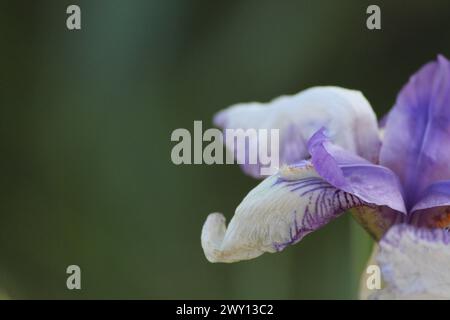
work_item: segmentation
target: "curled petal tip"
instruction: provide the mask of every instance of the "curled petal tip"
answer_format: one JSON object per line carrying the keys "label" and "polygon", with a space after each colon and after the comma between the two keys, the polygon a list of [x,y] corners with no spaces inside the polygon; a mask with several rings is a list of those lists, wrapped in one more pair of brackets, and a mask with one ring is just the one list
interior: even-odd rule
{"label": "curled petal tip", "polygon": [[[264,253],[274,253],[300,241],[308,234],[320,228],[349,209],[365,208],[369,205],[361,197],[372,199],[369,194],[370,190],[363,189],[366,184],[379,186],[383,187],[382,192],[386,192],[386,179],[377,180],[380,173],[375,166],[375,171],[363,166],[363,171],[357,166],[355,173],[355,177],[368,176],[368,180],[352,183],[358,189],[358,193],[348,193],[331,185],[318,174],[311,163],[306,161],[294,165],[282,167],[278,173],[265,179],[249,193],[237,207],[234,216],[227,225],[223,214],[213,213],[208,216],[203,226],[201,237],[201,243],[207,260],[214,263],[229,263],[256,258]],[[382,202],[373,203],[373,213],[381,220],[373,219],[369,222],[376,225],[386,218],[374,211],[377,204],[384,205],[389,199],[384,198]],[[377,227],[373,234],[380,234],[384,231]],[[354,177],[350,171],[348,176],[351,181]],[[370,230],[372,225],[368,223],[364,225]],[[359,211],[354,213],[357,216],[362,215]],[[377,192],[374,197],[379,201]],[[365,222],[363,215],[361,220]]]}
{"label": "curled petal tip", "polygon": [[[201,242],[204,253],[208,261],[214,263],[231,263],[239,261],[252,259],[260,255],[265,251],[271,251],[262,249],[253,243],[249,242],[247,238],[247,232],[241,230],[243,226],[246,229],[247,223],[240,221],[241,222],[231,221],[227,229],[225,217],[220,213],[210,213],[207,218],[202,229]],[[248,225],[252,226],[255,224],[249,223]]]}
{"label": "curled petal tip", "polygon": [[201,244],[205,255],[209,262],[221,262],[221,248],[226,231],[226,220],[224,216],[220,213],[212,213],[208,215],[208,216],[203,226],[201,236]]}

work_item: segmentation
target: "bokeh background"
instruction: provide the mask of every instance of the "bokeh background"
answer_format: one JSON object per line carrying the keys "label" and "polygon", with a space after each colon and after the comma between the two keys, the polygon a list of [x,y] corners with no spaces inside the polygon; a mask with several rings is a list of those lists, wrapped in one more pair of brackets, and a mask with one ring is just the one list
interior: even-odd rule
{"label": "bokeh background", "polygon": [[[213,299],[217,298],[338,299],[356,298],[358,280],[370,251],[371,241],[349,216],[344,216],[279,254],[267,254],[255,260],[231,265],[211,264],[204,259],[199,240],[201,227],[207,214],[214,211],[224,212],[230,219],[236,206],[257,181],[243,175],[237,166],[173,165],[170,159],[172,131],[177,128],[193,129],[193,120],[201,120],[210,127],[214,112],[233,103],[252,100],[265,101],[282,94],[292,94],[314,85],[336,85],[362,90],[380,117],[392,106],[398,91],[414,71],[440,53],[450,56],[450,1],[444,1],[294,1],[106,0],[84,1],[10,1],[0,0],[0,161],[2,173],[0,180],[0,296],[5,298],[118,299]],[[82,31],[66,30],[66,6],[77,3],[82,9]],[[369,31],[366,27],[366,8],[370,3],[381,6],[382,31]],[[82,291],[66,290],[66,266],[78,264],[82,270]]]}

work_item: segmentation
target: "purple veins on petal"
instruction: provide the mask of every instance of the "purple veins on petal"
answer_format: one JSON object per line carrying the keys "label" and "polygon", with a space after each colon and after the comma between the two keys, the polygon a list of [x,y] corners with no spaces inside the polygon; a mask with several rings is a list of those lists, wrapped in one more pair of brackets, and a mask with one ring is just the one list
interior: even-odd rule
{"label": "purple veins on petal", "polygon": [[[291,192],[297,192],[301,198],[309,194],[311,195],[308,199],[308,203],[303,212],[300,225],[297,222],[297,217],[294,217],[295,233],[290,232],[290,239],[283,243],[274,243],[274,248],[278,251],[280,251],[289,245],[296,243],[309,233],[315,230],[325,223],[346,210],[353,207],[365,205],[362,201],[355,197],[335,188],[319,178],[316,178],[314,182],[309,179],[306,181],[300,180],[296,182],[296,188],[288,190]],[[285,182],[284,187],[288,188],[291,186],[289,182]],[[299,189],[303,192],[298,193]],[[322,186],[317,186],[318,183]]]}
{"label": "purple veins on petal", "polygon": [[287,245],[296,243],[309,233],[320,228],[350,208],[365,205],[359,198],[347,195],[347,201],[343,190],[338,190],[320,177],[310,163],[306,162],[301,165],[295,165],[283,168],[276,174],[264,180],[246,196],[236,209],[234,216],[227,227],[223,214],[215,213],[209,215],[202,229],[202,246],[209,261],[214,262],[232,262],[254,258],[266,252],[274,252],[284,249]]}

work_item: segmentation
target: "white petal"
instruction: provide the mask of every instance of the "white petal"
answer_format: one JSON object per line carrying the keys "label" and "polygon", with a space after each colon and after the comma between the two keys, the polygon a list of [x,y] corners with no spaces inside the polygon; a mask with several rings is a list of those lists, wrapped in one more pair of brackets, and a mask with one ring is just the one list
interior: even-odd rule
{"label": "white petal", "polygon": [[264,180],[248,194],[237,208],[234,217],[226,228],[224,216],[216,212],[209,215],[203,227],[201,239],[203,249],[208,260],[212,262],[232,262],[254,258],[265,252],[275,252],[299,241],[307,234],[321,227],[350,208],[363,205],[359,199],[332,186],[319,177],[313,167],[307,161],[295,166],[284,167],[276,174]]}
{"label": "white petal", "polygon": [[445,229],[419,229],[411,226],[403,225],[397,225],[389,230],[389,231],[380,243],[380,250],[376,260],[380,266],[385,284],[385,288],[370,297],[374,299],[450,299],[450,274],[449,270],[450,262],[450,235]]}
{"label": "white petal", "polygon": [[[308,157],[306,143],[315,132],[322,127],[326,128],[332,142],[373,162],[377,161],[380,143],[376,116],[366,98],[358,91],[328,86],[330,87],[314,87],[291,96],[281,96],[268,103],[247,103],[237,104],[223,110],[216,115],[214,121],[216,125],[224,129],[280,129],[279,149],[280,165],[295,163]],[[254,165],[245,164],[241,167],[246,173],[256,177],[261,177],[260,164]],[[228,149],[236,155],[236,148],[230,142],[226,141]],[[251,136],[248,140],[259,139]]]}

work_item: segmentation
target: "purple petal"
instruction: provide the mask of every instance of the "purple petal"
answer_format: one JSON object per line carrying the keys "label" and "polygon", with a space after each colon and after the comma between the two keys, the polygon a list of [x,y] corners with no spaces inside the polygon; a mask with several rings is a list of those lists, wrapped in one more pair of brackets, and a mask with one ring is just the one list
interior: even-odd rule
{"label": "purple petal", "polygon": [[373,164],[368,161],[341,148],[331,143],[325,134],[325,130],[322,129],[313,135],[308,144],[309,151],[312,157],[312,162],[319,175],[328,182],[334,186],[356,196],[366,202],[379,206],[386,206],[399,212],[406,213],[403,199],[401,186],[396,176],[392,171],[385,167]]}
{"label": "purple petal", "polygon": [[450,179],[450,62],[440,55],[437,60],[429,63],[424,66],[415,74],[411,78],[399,94],[395,105],[389,114],[386,126],[380,157],[380,164],[389,168],[397,174],[405,190],[405,199],[407,208],[411,209],[422,193],[433,182]]}
{"label": "purple petal", "polygon": [[416,204],[411,211],[410,223],[420,227],[433,228],[450,228],[450,180],[435,182],[424,191],[421,199]]}
{"label": "purple petal", "polygon": [[432,184],[422,193],[422,197],[415,205],[412,210],[413,211],[423,210],[435,207],[444,206],[450,206],[450,179],[445,181],[439,181]]}

